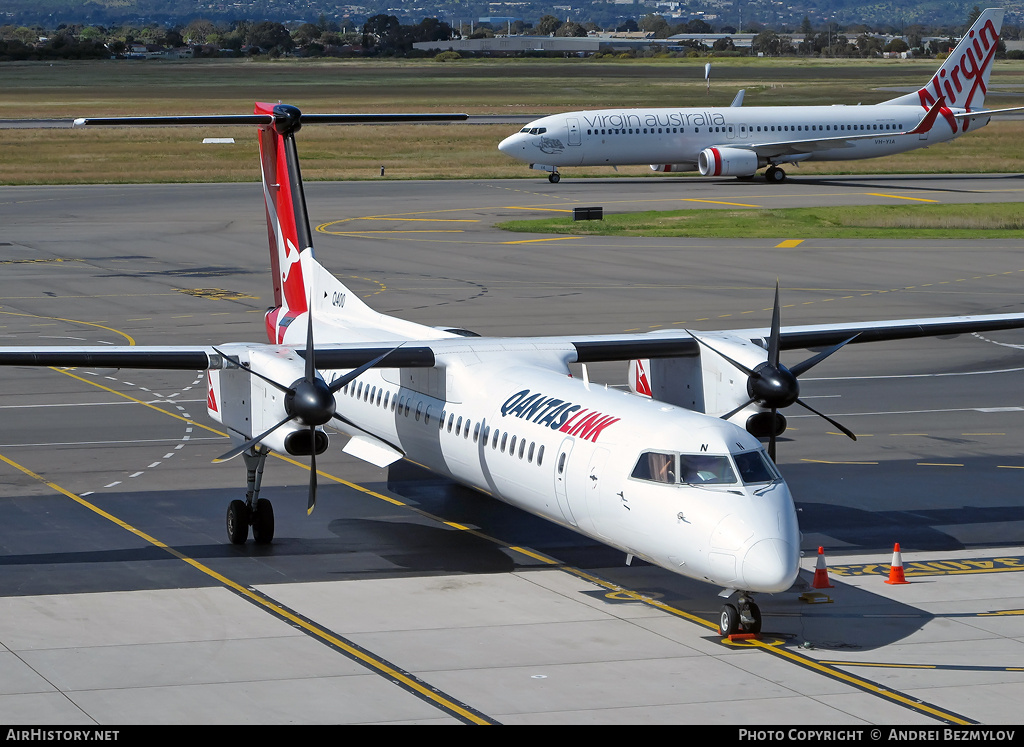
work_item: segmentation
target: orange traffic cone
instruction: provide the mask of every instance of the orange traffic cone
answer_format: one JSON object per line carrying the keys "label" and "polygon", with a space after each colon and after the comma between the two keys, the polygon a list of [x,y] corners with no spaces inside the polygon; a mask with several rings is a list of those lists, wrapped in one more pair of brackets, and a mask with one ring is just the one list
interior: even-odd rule
{"label": "orange traffic cone", "polygon": [[830,582],[824,557],[823,547],[819,546],[816,566],[812,583],[812,588],[820,589],[821,588],[834,588]]}
{"label": "orange traffic cone", "polygon": [[889,578],[884,583],[891,584],[906,584],[911,583],[906,580],[904,572],[903,563],[901,555],[899,543],[895,543],[893,556],[890,568]]}

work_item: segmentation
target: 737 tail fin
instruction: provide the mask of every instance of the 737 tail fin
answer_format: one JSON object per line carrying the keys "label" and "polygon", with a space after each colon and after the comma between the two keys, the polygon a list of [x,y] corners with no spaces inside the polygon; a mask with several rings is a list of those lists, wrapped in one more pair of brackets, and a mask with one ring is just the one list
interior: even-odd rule
{"label": "737 tail fin", "polygon": [[[955,110],[975,111],[983,107],[989,79],[998,44],[1004,13],[1003,9],[985,9],[926,85],[915,92],[884,102],[883,105],[918,105],[927,110],[939,100],[945,97],[947,108]],[[955,131],[957,126],[950,113],[945,116]]]}

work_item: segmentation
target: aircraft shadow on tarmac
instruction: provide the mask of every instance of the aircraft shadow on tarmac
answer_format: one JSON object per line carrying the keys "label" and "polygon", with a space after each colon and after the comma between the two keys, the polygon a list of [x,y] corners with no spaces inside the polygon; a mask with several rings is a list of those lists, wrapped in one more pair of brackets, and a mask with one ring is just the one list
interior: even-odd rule
{"label": "aircraft shadow on tarmac", "polygon": [[[240,584],[248,585],[436,575],[503,573],[528,566],[532,560],[507,548],[519,544],[628,589],[708,620],[716,620],[719,601],[716,588],[638,561],[627,568],[621,553],[403,462],[389,468],[385,482],[364,487],[398,496],[416,511],[337,484],[326,484],[314,516],[305,516],[306,486],[273,487],[278,538],[269,546],[226,544],[217,537],[223,530],[224,490],[115,493],[89,496],[96,505]],[[899,541],[905,552],[1019,544],[1024,511],[1012,470],[996,470],[996,458],[965,460],[963,468],[930,474],[909,460],[874,465],[871,473],[850,465],[793,464],[783,466],[797,501],[806,545],[825,534],[856,553],[876,553],[875,561],[888,563],[893,541]],[[0,558],[0,596],[198,587],[217,584],[212,578],[94,514],[70,516],[66,497],[34,496],[28,501],[11,500],[4,509],[13,538]],[[800,604],[799,593],[810,589],[811,564],[806,560],[799,581],[789,593],[760,597],[767,635],[826,649],[870,649],[896,642],[926,625],[933,615],[834,579],[833,605]],[[643,604],[596,586],[586,593],[612,604]],[[473,533],[436,523],[431,516],[475,529]],[[963,505],[965,496],[977,496],[976,505]],[[914,583],[934,583],[936,578],[922,578]]]}
{"label": "aircraft shadow on tarmac", "polygon": [[817,464],[790,464],[782,467],[794,496],[806,551],[815,551],[821,539],[808,542],[808,535],[831,537],[847,552],[880,554],[883,558],[898,541],[904,550],[945,551],[1024,544],[1024,495],[1021,491],[1019,470],[999,468],[1009,460],[1006,456],[956,459],[957,466],[923,466],[913,460],[897,460],[871,465]]}

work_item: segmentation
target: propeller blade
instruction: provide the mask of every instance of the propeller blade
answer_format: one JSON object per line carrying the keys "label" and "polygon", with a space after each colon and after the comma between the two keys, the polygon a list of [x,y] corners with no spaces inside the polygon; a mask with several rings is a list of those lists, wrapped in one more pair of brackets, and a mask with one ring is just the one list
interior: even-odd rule
{"label": "propeller blade", "polygon": [[316,376],[315,357],[315,351],[313,339],[313,323],[312,304],[311,299],[307,301],[308,308],[307,313],[307,333],[305,363],[305,381],[312,381]]}
{"label": "propeller blade", "polygon": [[284,393],[294,395],[294,390],[281,384],[250,368],[241,364],[240,360],[236,357],[227,355],[215,347],[213,349],[224,358],[232,363],[241,370],[266,382]]}
{"label": "propeller blade", "polygon": [[778,279],[776,285],[770,337],[768,351],[768,361],[771,366],[777,368],[779,364],[780,332],[781,328],[781,319],[779,285]]}
{"label": "propeller blade", "polygon": [[797,398],[796,403],[813,413],[824,419],[838,429],[852,440],[856,441],[857,439],[855,434],[851,431],[833,419],[816,410],[801,400]]}
{"label": "propeller blade", "polygon": [[294,416],[290,415],[261,434],[232,449],[219,457],[214,459],[212,463],[220,463],[231,459],[247,450],[258,443],[275,430],[292,420]]}
{"label": "propeller blade", "polygon": [[789,369],[794,376],[798,376],[804,373],[855,339],[860,333],[852,337],[794,366]]}
{"label": "propeller blade", "polygon": [[744,409],[754,402],[753,398],[748,400],[739,406],[735,408],[729,412],[721,416],[720,415],[721,419],[727,420],[740,411]]}
{"label": "propeller blade", "polygon": [[311,514],[315,508],[317,487],[317,477],[316,456],[315,441],[316,431],[315,427],[311,426],[310,431],[311,455],[310,479],[309,492],[307,507],[307,515]]}
{"label": "propeller blade", "polygon": [[704,346],[724,359],[741,371],[749,376],[754,376],[755,374],[753,370],[717,350],[690,330],[684,330],[684,331],[700,344]]}
{"label": "propeller blade", "polygon": [[336,393],[346,385],[370,368],[374,366],[397,349],[403,347],[400,345],[390,350],[389,350],[370,361],[353,370],[331,383],[329,389],[332,394]]}
{"label": "propeller blade", "polygon": [[[775,429],[774,426],[769,436],[768,453],[773,463],[776,463],[776,438]],[[777,416],[777,411],[774,407],[771,411],[773,422],[773,424]]]}

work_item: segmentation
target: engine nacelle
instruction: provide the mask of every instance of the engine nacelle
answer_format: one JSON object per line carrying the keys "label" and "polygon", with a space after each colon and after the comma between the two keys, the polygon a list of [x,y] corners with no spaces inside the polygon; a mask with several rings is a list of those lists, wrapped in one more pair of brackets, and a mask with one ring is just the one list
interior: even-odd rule
{"label": "engine nacelle", "polygon": [[702,176],[751,176],[755,174],[759,165],[759,160],[756,153],[749,150],[737,148],[724,148],[713,147],[702,150],[698,157],[698,168]]}
{"label": "engine nacelle", "polygon": [[[208,371],[207,406],[209,417],[223,424],[237,443],[261,433],[288,416],[285,406],[285,393],[261,379],[237,367],[227,367]],[[282,348],[272,353],[250,349],[243,345],[226,345],[219,348],[233,358],[273,380],[288,386],[303,375],[304,361],[294,350]],[[293,420],[276,429],[261,441],[262,445],[274,451],[299,456],[309,455],[314,449],[319,455],[328,447],[328,436],[319,428],[311,439],[309,427],[301,425]]]}
{"label": "engine nacelle", "polygon": [[[698,355],[670,358],[644,359],[630,361],[628,382],[631,390],[636,394],[713,416],[720,416],[733,410],[748,400],[747,376],[726,359],[704,346],[700,346]],[[767,359],[767,350],[745,339],[728,334],[703,333],[702,338],[724,354],[752,369]],[[731,416],[730,421],[759,437],[767,437],[772,429],[785,428],[785,420],[780,416],[773,424],[770,413],[752,404]]]}
{"label": "engine nacelle", "polygon": [[670,173],[691,172],[696,170],[696,164],[690,163],[685,163],[681,164],[651,164],[650,166],[651,170],[658,172]]}

